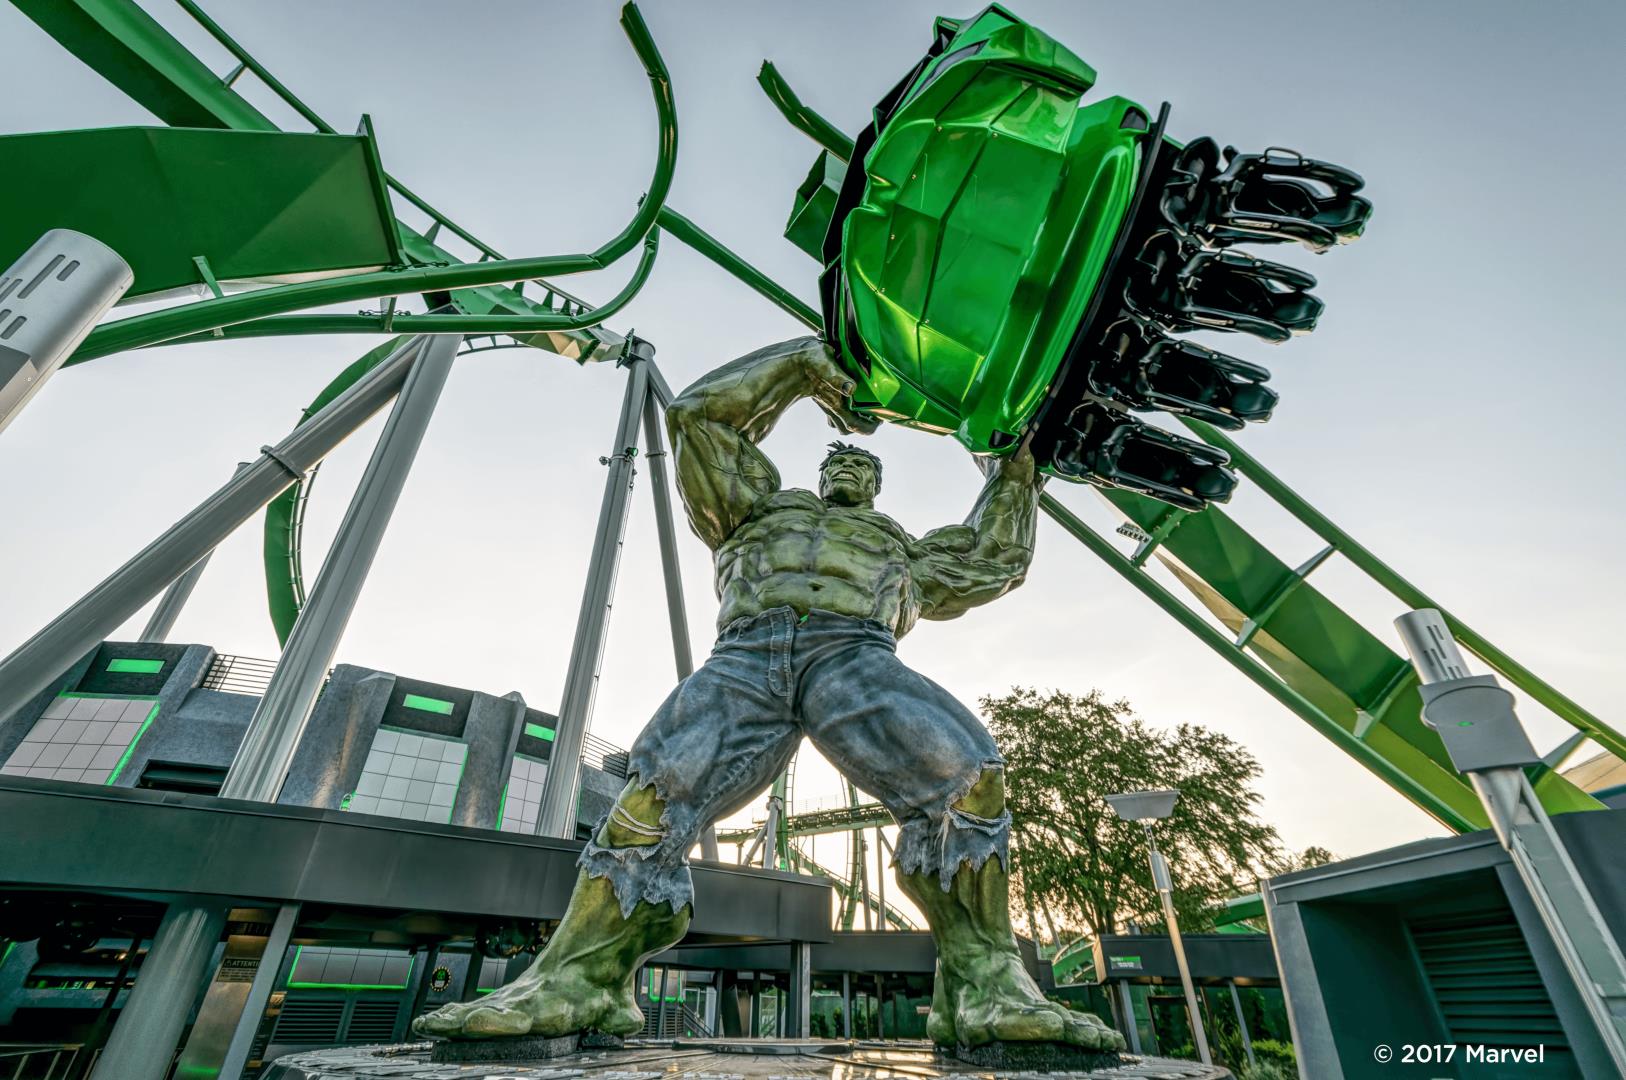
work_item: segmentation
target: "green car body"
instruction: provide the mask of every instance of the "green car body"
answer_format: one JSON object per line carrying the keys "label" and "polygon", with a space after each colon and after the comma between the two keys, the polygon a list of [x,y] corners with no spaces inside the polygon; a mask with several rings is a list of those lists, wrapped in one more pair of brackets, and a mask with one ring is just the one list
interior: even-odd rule
{"label": "green car body", "polygon": [[1357,173],[1285,149],[1245,155],[1205,137],[1182,144],[1164,136],[1170,106],[1160,106],[1155,124],[1142,106],[1118,96],[1086,103],[1095,71],[1050,37],[995,4],[969,20],[939,19],[928,54],[876,105],[871,122],[852,140],[804,106],[767,64],[758,79],[787,120],[826,148],[799,190],[786,235],[824,267],[819,280],[824,334],[856,382],[852,407],[893,423],[953,436],[975,454],[1003,454],[1028,444],[1043,472],[1070,480],[1132,490],[1189,510],[1228,498],[1237,481],[1224,452],[1141,421],[1134,414],[1166,411],[1232,430],[1269,418],[1277,400],[1265,368],[1181,336],[1219,329],[1279,342],[1312,329],[1324,305],[1307,291],[1316,279],[1299,269],[1233,249],[1233,244],[1298,242],[1319,253],[1359,237],[1372,210]]}
{"label": "green car body", "polygon": [[840,311],[832,322],[841,351],[859,382],[854,405],[884,419],[953,436],[975,453],[1013,449],[1045,398],[1109,258],[1134,193],[1148,127],[1146,111],[1118,96],[1081,106],[1096,72],[1059,43],[995,5],[964,24],[939,19],[939,31],[951,34],[940,53],[917,73],[865,156],[862,198],[840,223]]}

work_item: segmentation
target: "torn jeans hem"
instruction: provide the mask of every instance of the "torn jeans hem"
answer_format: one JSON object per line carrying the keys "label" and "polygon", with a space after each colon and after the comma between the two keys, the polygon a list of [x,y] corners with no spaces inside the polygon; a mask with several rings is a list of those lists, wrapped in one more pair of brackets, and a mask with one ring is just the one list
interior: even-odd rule
{"label": "torn jeans hem", "polygon": [[589,877],[604,878],[609,882],[617,899],[623,918],[629,918],[639,903],[670,904],[674,913],[693,903],[693,883],[687,862],[670,863],[657,855],[666,844],[614,848],[603,846],[591,839],[584,848],[577,864]]}

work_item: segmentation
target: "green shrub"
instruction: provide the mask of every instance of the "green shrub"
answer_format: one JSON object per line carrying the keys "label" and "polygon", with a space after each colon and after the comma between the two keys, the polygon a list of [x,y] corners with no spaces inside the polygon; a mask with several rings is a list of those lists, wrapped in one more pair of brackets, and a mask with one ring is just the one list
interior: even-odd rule
{"label": "green shrub", "polygon": [[1296,1054],[1292,1044],[1269,1039],[1260,1039],[1252,1042],[1252,1048],[1256,1059],[1262,1063],[1267,1062],[1285,1067],[1289,1076],[1296,1075]]}
{"label": "green shrub", "polygon": [[1238,1080],[1297,1080],[1297,1071],[1293,1068],[1274,1061],[1259,1059],[1255,1065],[1242,1067],[1238,1072]]}

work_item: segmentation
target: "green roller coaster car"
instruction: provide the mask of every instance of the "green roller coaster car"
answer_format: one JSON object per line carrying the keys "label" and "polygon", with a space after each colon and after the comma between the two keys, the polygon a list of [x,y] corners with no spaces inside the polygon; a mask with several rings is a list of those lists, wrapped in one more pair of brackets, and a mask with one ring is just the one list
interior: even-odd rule
{"label": "green roller coaster car", "polygon": [[[843,351],[862,367],[860,403],[878,416],[931,430],[949,431],[974,451],[996,450],[1011,444],[1041,403],[1104,268],[1134,192],[1149,117],[1137,104],[1116,96],[1081,108],[1095,72],[1052,39],[991,9],[954,34],[944,54],[931,61],[906,93],[866,159],[864,195],[842,223],[840,318],[834,325]],[[940,32],[956,25],[940,19]]]}
{"label": "green roller coaster car", "polygon": [[1085,104],[1097,73],[1065,47],[996,4],[969,20],[938,19],[930,52],[875,108],[872,122],[851,142],[802,108],[767,67],[763,82],[788,116],[828,147],[800,189],[786,236],[824,264],[820,287],[826,334],[857,381],[853,407],[893,423],[953,436],[975,454],[1002,454],[1027,441],[1050,474],[1134,489],[1194,509],[1228,495],[1235,482],[1222,453],[1132,419],[1130,411],[1181,411],[1231,428],[1268,417],[1276,399],[1263,368],[1166,335],[1192,329],[1239,330],[1277,341],[1311,329],[1320,310],[1310,275],[1222,248],[1237,242],[1299,240],[1317,251],[1358,236],[1370,211],[1355,173],[1281,152],[1242,156],[1202,138],[1183,147],[1162,135],[1167,118],[1119,96]]}

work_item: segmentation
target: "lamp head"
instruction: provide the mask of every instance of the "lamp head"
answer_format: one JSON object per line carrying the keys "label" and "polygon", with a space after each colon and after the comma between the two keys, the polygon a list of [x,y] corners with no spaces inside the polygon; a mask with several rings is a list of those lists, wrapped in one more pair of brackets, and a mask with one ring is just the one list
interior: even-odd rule
{"label": "lamp head", "polygon": [[1180,793],[1177,789],[1167,789],[1113,794],[1105,796],[1105,800],[1121,819],[1128,821],[1143,821],[1166,818],[1171,814]]}

